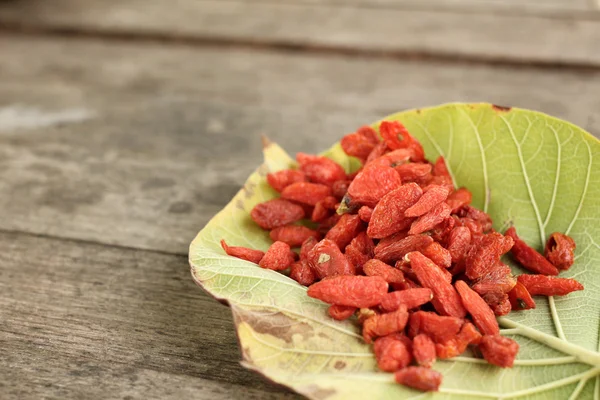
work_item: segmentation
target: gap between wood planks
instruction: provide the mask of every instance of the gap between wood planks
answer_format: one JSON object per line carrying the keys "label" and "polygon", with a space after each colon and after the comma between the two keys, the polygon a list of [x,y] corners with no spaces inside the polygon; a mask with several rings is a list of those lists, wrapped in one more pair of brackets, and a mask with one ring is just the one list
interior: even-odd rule
{"label": "gap between wood planks", "polygon": [[600,66],[595,63],[535,60],[528,60],[510,57],[471,55],[466,55],[449,52],[399,50],[355,48],[307,42],[284,40],[259,40],[214,36],[204,36],[123,30],[108,30],[92,28],[44,26],[31,25],[26,23],[0,20],[0,34],[11,34],[35,37],[48,37],[65,38],[79,40],[99,40],[107,42],[134,42],[138,43],[178,45],[192,47],[215,47],[264,51],[297,53],[332,57],[363,58],[427,62],[442,62],[450,64],[476,65],[561,71],[565,70],[583,72],[596,72],[600,70]]}

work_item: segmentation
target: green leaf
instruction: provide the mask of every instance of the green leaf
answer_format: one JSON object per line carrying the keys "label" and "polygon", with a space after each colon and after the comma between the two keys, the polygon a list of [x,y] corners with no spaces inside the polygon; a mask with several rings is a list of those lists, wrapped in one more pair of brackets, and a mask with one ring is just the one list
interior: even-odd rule
{"label": "green leaf", "polygon": [[[491,213],[495,229],[503,231],[512,221],[526,241],[541,251],[546,236],[555,231],[566,232],[577,241],[576,264],[562,276],[577,278],[586,288],[562,298],[536,299],[538,306],[535,310],[515,312],[499,319],[504,333],[520,343],[521,349],[513,369],[500,369],[468,355],[434,365],[445,377],[439,393],[425,394],[394,384],[393,375],[377,371],[371,347],[364,344],[355,325],[350,322],[336,322],[327,316],[327,305],[306,296],[306,289],[284,275],[226,255],[220,249],[219,240],[225,238],[229,244],[267,249],[270,242],[268,235],[250,220],[249,212],[255,204],[277,196],[265,181],[265,173],[291,167],[293,160],[276,144],[267,144],[264,151],[265,161],[250,177],[244,187],[226,207],[208,223],[191,244],[190,259],[194,279],[212,295],[229,303],[233,312],[245,366],[314,399],[490,399],[524,398],[529,399],[600,399],[600,268],[595,263],[600,261],[600,142],[578,127],[541,113],[518,109],[507,109],[486,104],[449,104],[433,108],[401,112],[384,119],[400,121],[422,142],[429,160],[444,154],[456,184],[472,190],[474,205]],[[350,170],[357,168],[357,161],[346,156],[337,143],[327,154]]]}

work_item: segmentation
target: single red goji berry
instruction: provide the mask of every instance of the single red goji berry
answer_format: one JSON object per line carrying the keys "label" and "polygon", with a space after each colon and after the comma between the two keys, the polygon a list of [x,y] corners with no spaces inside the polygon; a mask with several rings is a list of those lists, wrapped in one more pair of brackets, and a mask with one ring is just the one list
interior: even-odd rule
{"label": "single red goji berry", "polygon": [[390,167],[395,168],[402,165],[408,163],[411,156],[413,154],[411,150],[407,149],[399,149],[387,153],[382,155],[377,158],[373,159],[368,162],[368,168],[379,166],[380,167]]}
{"label": "single red goji berry", "polygon": [[433,229],[437,225],[450,216],[451,208],[445,203],[443,202],[436,205],[435,207],[425,214],[421,216],[415,221],[412,224],[409,231],[409,234],[417,234]]}
{"label": "single red goji berry", "polygon": [[373,210],[373,209],[367,206],[363,206],[359,209],[358,213],[359,217],[363,222],[369,223],[372,216]]}
{"label": "single red goji berry", "polygon": [[551,234],[546,243],[544,255],[554,266],[561,270],[567,270],[574,264],[574,252],[576,245],[572,238],[564,234],[557,232]]}
{"label": "single red goji berry", "polygon": [[341,215],[334,213],[318,224],[317,229],[316,229],[319,234],[323,236],[334,226],[335,226],[341,217]]}
{"label": "single red goji berry", "polygon": [[382,121],[379,127],[380,134],[391,150],[402,149],[411,149],[415,154],[411,157],[412,161],[418,162],[424,160],[424,152],[421,145],[408,131],[399,121]]}
{"label": "single red goji berry", "polygon": [[345,249],[345,254],[349,261],[356,267],[357,271],[362,271],[363,264],[372,258],[374,253],[374,245],[372,240],[366,234],[366,232],[360,232],[350,243]]}
{"label": "single red goji berry", "polygon": [[351,182],[350,180],[340,180],[335,182],[334,182],[332,186],[332,193],[335,198],[340,200],[344,197],[347,192],[348,189]]}
{"label": "single red goji berry", "polygon": [[492,292],[501,293],[508,293],[516,285],[516,279],[512,274],[512,272],[509,266],[499,261],[485,275],[474,281],[472,288],[481,295]]}
{"label": "single red goji berry", "polygon": [[465,322],[461,328],[461,329],[457,336],[457,341],[466,345],[472,344],[477,345],[479,344],[482,338],[482,334],[478,331],[474,324],[470,322]]}
{"label": "single red goji berry", "polygon": [[312,249],[318,242],[318,241],[315,237],[311,236],[310,236],[302,243],[300,251],[300,260],[307,261],[309,257],[309,253]]}
{"label": "single red goji berry", "polygon": [[328,313],[333,319],[341,321],[341,320],[345,320],[349,318],[354,315],[354,314],[357,309],[356,307],[337,305],[331,305],[328,309]]}
{"label": "single red goji berry", "polygon": [[466,227],[462,226],[456,226],[450,233],[448,240],[448,244],[447,249],[451,255],[451,261],[455,263],[460,262],[464,257],[468,251],[471,240],[471,234],[470,230]]}
{"label": "single red goji berry", "polygon": [[414,337],[420,333],[428,334],[436,343],[444,343],[455,337],[463,324],[463,319],[449,316],[442,316],[432,312],[418,311],[411,314],[410,319],[408,332],[410,337]]}
{"label": "single red goji berry", "polygon": [[494,232],[484,236],[479,243],[470,250],[465,261],[466,265],[466,274],[468,278],[474,280],[479,278],[490,272],[499,262],[501,256],[510,250],[513,246],[513,242],[512,238]]}
{"label": "single red goji berry", "polygon": [[437,371],[424,367],[417,367],[413,366],[411,367],[407,367],[400,370],[395,373],[395,379],[397,383],[416,389],[424,391],[437,391],[442,382],[442,374]]}
{"label": "single red goji berry", "polygon": [[483,228],[480,222],[474,220],[470,218],[464,217],[458,219],[458,220],[462,226],[466,227],[470,230],[472,237],[476,237],[484,235],[483,234]]}
{"label": "single red goji berry", "polygon": [[444,248],[437,242],[433,242],[428,246],[422,250],[421,249],[422,254],[431,259],[434,263],[440,267],[444,268],[448,268],[451,266],[452,260],[451,254],[448,250]]}
{"label": "single red goji berry", "polygon": [[294,201],[312,206],[315,206],[319,201],[324,199],[332,194],[331,188],[323,184],[306,182],[297,182],[286,187],[281,193],[281,198]]}
{"label": "single red goji berry", "polygon": [[326,207],[324,203],[327,198],[322,200],[321,200],[315,205],[311,214],[311,220],[318,223],[323,221],[325,220],[332,215],[335,211],[331,210]]}
{"label": "single red goji berry", "polygon": [[482,295],[482,297],[492,310],[496,316],[500,316],[507,315],[511,310],[511,306],[508,294],[506,293],[493,292],[489,292]]}
{"label": "single red goji berry", "polygon": [[482,227],[484,233],[490,231],[492,228],[492,221],[490,216],[485,212],[468,205],[461,207],[460,213],[459,217],[465,217],[470,218],[480,223]]}
{"label": "single red goji berry", "polygon": [[317,238],[318,236],[317,232],[307,227],[300,225],[285,225],[287,226],[278,227],[271,230],[270,235],[271,240],[276,241],[281,241],[288,244],[291,247],[297,247],[301,246],[304,241],[309,237],[313,237]]}
{"label": "single red goji berry", "polygon": [[228,246],[225,241],[226,240],[221,240],[221,245],[223,249],[228,255],[258,264],[263,257],[265,253],[262,251],[243,247],[233,246]]}
{"label": "single red goji berry", "polygon": [[306,177],[304,173],[300,171],[296,170],[287,169],[267,174],[267,181],[272,188],[279,192],[280,192],[286,187],[293,183],[306,181]]}
{"label": "single red goji berry", "polygon": [[347,155],[356,157],[362,160],[366,159],[374,148],[380,141],[379,136],[375,130],[368,126],[363,126],[356,131],[355,133],[349,134],[343,137],[340,143],[342,148]]}
{"label": "single red goji berry", "polygon": [[446,164],[445,160],[443,156],[439,156],[436,161],[433,168],[433,175],[438,176],[442,176],[446,177],[451,178],[451,176]]}
{"label": "single red goji berry", "polygon": [[364,163],[365,166],[369,164],[369,163],[385,154],[389,149],[386,145],[388,144],[383,141],[376,145],[371,152],[367,158]]}
{"label": "single red goji berry", "polygon": [[363,276],[341,275],[328,278],[314,284],[309,287],[307,292],[308,296],[318,299],[330,304],[345,305],[360,308],[367,308],[375,306],[379,304],[388,291],[388,283],[382,278],[377,276],[367,277]]}
{"label": "single red goji berry", "polygon": [[425,334],[417,334],[413,339],[413,355],[417,363],[422,367],[431,368],[436,359],[436,349],[435,344],[429,336]]}
{"label": "single red goji berry", "polygon": [[461,350],[461,346],[455,338],[450,340],[443,343],[435,343],[436,354],[437,358],[442,359],[447,359],[455,357],[460,355],[467,348]]}
{"label": "single red goji berry", "polygon": [[517,278],[518,282],[522,284],[532,296],[538,295],[551,296],[562,296],[575,291],[583,290],[584,288],[582,284],[574,279],[553,277],[554,276],[536,275],[519,275]]}
{"label": "single red goji berry", "polygon": [[471,315],[474,322],[478,329],[485,335],[494,335],[499,333],[499,327],[493,312],[492,310],[482,297],[474,291],[463,281],[456,281],[455,286],[462,300],[463,305]]}
{"label": "single red goji berry", "polygon": [[256,205],[252,210],[250,214],[251,218],[263,229],[271,229],[292,223],[304,218],[305,214],[303,209],[301,206],[280,198],[276,198]]}
{"label": "single red goji berry", "polygon": [[379,260],[375,259],[371,259],[363,265],[363,269],[364,273],[368,276],[380,276],[384,279],[389,283],[400,283],[404,282],[404,278],[403,273],[399,270]]}
{"label": "single red goji berry", "polygon": [[385,195],[401,186],[401,181],[400,177],[394,169],[390,167],[367,167],[357,175],[350,185],[347,193],[354,202],[371,207],[374,207]]}
{"label": "single red goji berry", "polygon": [[397,291],[401,290],[418,289],[423,287],[411,279],[405,276],[405,281],[402,283],[396,284],[392,284],[390,285],[393,289]]}
{"label": "single red goji berry", "polygon": [[452,209],[453,214],[458,212],[461,208],[470,204],[472,200],[472,196],[471,192],[467,189],[462,187],[450,194],[446,200],[446,202]]}
{"label": "single red goji berry", "polygon": [[297,153],[296,159],[300,167],[300,170],[305,173],[306,177],[312,182],[329,186],[333,185],[335,181],[346,179],[346,174],[343,168],[336,162],[326,157],[312,155],[304,153]]}
{"label": "single red goji berry", "polygon": [[374,342],[373,350],[377,360],[378,366],[382,371],[389,372],[394,372],[409,365],[412,360],[411,352],[399,334],[392,334],[378,338]]}
{"label": "single red goji berry", "polygon": [[429,232],[430,236],[436,241],[440,243],[442,246],[446,247],[448,242],[449,235],[454,228],[457,223],[457,221],[453,216],[446,218],[432,229]]}
{"label": "single red goji berry", "polygon": [[432,303],[437,312],[442,315],[464,318],[466,311],[457,292],[448,280],[451,277],[448,271],[442,269],[421,253],[417,251],[409,253],[406,257],[410,261],[412,270],[415,272],[422,286],[430,288],[434,295]]}
{"label": "single red goji berry", "polygon": [[431,178],[431,172],[432,168],[430,164],[422,163],[409,163],[395,166],[395,168],[401,178],[403,183],[414,182],[419,184],[423,184],[429,182]]}
{"label": "single red goji berry", "polygon": [[413,219],[405,217],[405,211],[421,197],[422,191],[420,187],[414,183],[410,183],[402,186],[384,195],[374,209],[368,226],[367,233],[371,238],[384,238],[402,230],[408,227]]}
{"label": "single red goji berry", "polygon": [[436,206],[446,200],[449,194],[449,191],[447,187],[436,185],[432,185],[434,186],[430,186],[428,190],[424,192],[417,202],[406,210],[405,216],[410,217],[418,217],[423,215],[429,212]]}
{"label": "single red goji berry", "polygon": [[423,186],[436,185],[440,185],[448,187],[450,190],[454,190],[454,185],[452,179],[448,177],[444,176],[432,176],[430,180],[427,182],[422,184]]}
{"label": "single red goji berry", "polygon": [[363,337],[366,343],[371,344],[374,338],[388,335],[394,333],[403,331],[405,327],[409,317],[406,307],[401,306],[399,309],[393,312],[374,316],[366,320],[363,325],[363,332],[362,330]]}
{"label": "single red goji berry", "polygon": [[528,245],[517,235],[515,227],[513,226],[506,231],[505,235],[512,238],[514,241],[514,245],[511,250],[511,253],[518,263],[529,271],[540,274],[549,275],[558,275],[559,270],[534,249]]}
{"label": "single red goji berry", "polygon": [[511,305],[512,310],[521,310],[532,309],[536,308],[536,303],[527,289],[521,282],[517,282],[513,288],[508,294]]}
{"label": "single red goji berry", "polygon": [[495,335],[484,335],[479,346],[479,347],[483,356],[489,363],[505,368],[513,366],[515,358],[520,346],[513,340],[509,338],[500,336],[499,333]]}
{"label": "single red goji berry", "polygon": [[418,307],[429,302],[433,298],[433,294],[431,290],[427,288],[417,288],[411,289],[389,292],[383,299],[380,305],[383,311],[389,312],[397,310],[402,305],[403,305],[410,310]]}
{"label": "single red goji berry", "polygon": [[316,278],[314,273],[306,261],[301,260],[291,265],[290,272],[290,278],[296,281],[300,284],[305,286],[309,286],[314,283]]}
{"label": "single red goji berry", "polygon": [[356,271],[354,267],[340,250],[338,246],[332,240],[324,239],[317,243],[310,251],[308,255],[308,261],[310,266],[319,280],[329,276],[342,275],[354,275]]}
{"label": "single red goji berry", "polygon": [[402,234],[395,234],[381,240],[375,247],[375,258],[387,263],[395,262],[396,260],[400,260],[407,254],[413,251],[420,251],[432,244],[433,240],[430,236],[424,235],[412,235],[401,238]]}
{"label": "single red goji berry", "polygon": [[363,224],[358,215],[344,214],[334,226],[326,234],[325,238],[334,241],[340,249],[344,249],[351,242],[353,238],[357,236],[363,228]]}
{"label": "single red goji berry", "polygon": [[265,254],[259,262],[259,266],[263,268],[268,269],[279,271],[284,270],[290,267],[294,261],[294,254],[291,250],[289,245],[285,243],[280,241],[275,241],[269,248]]}

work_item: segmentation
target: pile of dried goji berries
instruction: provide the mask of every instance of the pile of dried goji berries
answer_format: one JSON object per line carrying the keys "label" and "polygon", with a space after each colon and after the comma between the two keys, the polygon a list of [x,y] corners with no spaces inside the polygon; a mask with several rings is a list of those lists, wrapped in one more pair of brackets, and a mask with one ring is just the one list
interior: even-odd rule
{"label": "pile of dried goji berries", "polygon": [[[264,229],[269,230],[273,243],[266,252],[221,243],[227,254],[257,263],[260,267],[280,271],[289,270],[289,277],[308,287],[308,295],[330,304],[329,313],[333,319],[342,320],[355,316],[362,329],[364,340],[372,344],[380,370],[394,372],[397,382],[422,390],[438,390],[442,377],[437,371],[430,369],[436,358],[445,359],[460,355],[470,345],[490,363],[502,367],[511,367],[520,346],[512,339],[500,336],[496,315],[505,315],[511,311],[535,308],[534,295],[557,296],[584,289],[576,280],[555,277],[573,264],[575,244],[571,237],[554,232],[547,241],[544,256],[538,253],[518,237],[513,226],[504,235],[493,230],[490,215],[469,205],[473,196],[466,188],[455,189],[443,157],[432,164],[425,159],[422,146],[399,122],[384,122],[380,126],[381,138],[371,127],[364,127],[342,139],[341,144],[346,153],[361,160],[364,167],[348,176],[342,167],[328,158],[301,153],[297,155],[298,169],[280,171],[267,175],[268,182],[282,197],[256,205],[251,214],[252,219]],[[533,273],[513,276],[510,268],[500,260],[508,251],[524,268]],[[299,248],[299,254],[290,248]]]}

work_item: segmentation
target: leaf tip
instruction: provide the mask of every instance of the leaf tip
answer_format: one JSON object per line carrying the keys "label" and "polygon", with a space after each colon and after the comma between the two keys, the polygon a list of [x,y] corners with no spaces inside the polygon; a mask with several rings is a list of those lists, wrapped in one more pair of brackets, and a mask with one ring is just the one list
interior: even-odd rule
{"label": "leaf tip", "polygon": [[269,147],[272,143],[271,141],[266,135],[262,134],[261,135],[261,139],[263,150]]}

